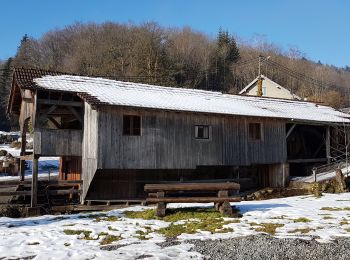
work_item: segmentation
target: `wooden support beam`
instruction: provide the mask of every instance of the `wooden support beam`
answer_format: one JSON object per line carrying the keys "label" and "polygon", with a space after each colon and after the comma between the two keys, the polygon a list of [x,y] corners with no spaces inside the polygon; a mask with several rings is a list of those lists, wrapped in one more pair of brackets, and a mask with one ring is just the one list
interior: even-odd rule
{"label": "wooden support beam", "polygon": [[288,139],[288,138],[296,126],[296,124],[293,124],[289,130],[288,131],[286,135],[286,139]]}
{"label": "wooden support beam", "polygon": [[67,106],[68,110],[70,110],[77,120],[81,123],[83,122],[81,114],[77,112],[75,108],[73,107],[68,106],[68,108]]}
{"label": "wooden support beam", "polygon": [[233,202],[240,202],[242,198],[238,197],[227,197],[223,198],[213,197],[165,197],[163,198],[147,198],[146,201],[152,203],[201,203],[220,202],[226,202],[224,201]]}
{"label": "wooden support beam", "polygon": [[239,190],[241,186],[237,183],[228,182],[226,183],[189,183],[167,184],[147,184],[143,187],[146,192],[159,191],[180,191],[178,190],[185,191],[208,191],[229,190]]}
{"label": "wooden support beam", "polygon": [[52,117],[48,117],[49,120],[54,124],[57,129],[60,129],[61,127],[61,125]]}
{"label": "wooden support beam", "polygon": [[[81,180],[52,180],[48,181],[47,179],[45,180],[40,179],[37,181],[45,185],[78,185],[83,184],[83,181]],[[31,180],[26,180],[22,181],[16,180],[9,180],[7,181],[1,181],[0,183],[0,187],[8,185],[18,185],[31,184]]]}
{"label": "wooden support beam", "polygon": [[[22,130],[21,141],[21,151],[20,153],[21,157],[25,155],[26,153],[26,132],[27,128],[25,125]],[[21,181],[23,181],[25,176],[25,159],[20,158],[20,175]]]}
{"label": "wooden support beam", "polygon": [[80,189],[69,189],[65,190],[49,190],[46,192],[50,195],[60,195],[77,194],[81,194],[82,192],[82,190]]}
{"label": "wooden support beam", "polygon": [[326,151],[327,163],[330,163],[331,161],[331,155],[330,138],[331,140],[330,135],[330,126],[327,126],[326,131]]}
{"label": "wooden support beam", "polygon": [[[33,155],[31,154],[29,155],[24,155],[20,156],[20,159],[23,161],[29,160],[29,161],[33,160]],[[21,180],[25,180],[23,179],[25,178],[21,179]]]}
{"label": "wooden support beam", "polygon": [[39,104],[53,105],[62,106],[68,106],[79,107],[83,107],[83,102],[75,101],[70,101],[58,100],[42,99],[38,99],[37,102]]}
{"label": "wooden support beam", "polygon": [[31,191],[0,191],[0,197],[3,196],[18,196],[31,195]]}
{"label": "wooden support beam", "polygon": [[38,176],[38,162],[39,158],[35,156],[33,159],[32,166],[32,180],[31,197],[31,206],[32,208],[37,206],[37,200]]}
{"label": "wooden support beam", "polygon": [[57,105],[52,105],[46,112],[42,113],[41,117],[40,115],[40,120],[45,119],[47,118],[49,114],[51,114],[55,109],[56,111]]}
{"label": "wooden support beam", "polygon": [[327,160],[327,158],[310,158],[312,159],[308,158],[310,159],[296,159],[288,160],[288,163],[311,163],[322,162],[326,162]]}

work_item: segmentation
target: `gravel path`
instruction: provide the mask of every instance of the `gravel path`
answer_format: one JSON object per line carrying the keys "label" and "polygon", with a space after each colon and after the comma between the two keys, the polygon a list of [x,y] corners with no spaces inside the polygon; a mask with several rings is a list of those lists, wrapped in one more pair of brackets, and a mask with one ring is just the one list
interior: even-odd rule
{"label": "gravel path", "polygon": [[279,239],[266,235],[257,235],[255,236],[251,236],[222,240],[207,240],[203,241],[197,240],[192,240],[187,242],[195,245],[194,250],[206,256],[206,259],[213,259],[224,260],[229,259],[246,260],[267,259],[271,260],[290,259],[306,260],[337,259],[341,260],[349,259],[350,255],[350,238],[342,238],[335,240],[331,243],[320,243],[314,240],[290,239]]}

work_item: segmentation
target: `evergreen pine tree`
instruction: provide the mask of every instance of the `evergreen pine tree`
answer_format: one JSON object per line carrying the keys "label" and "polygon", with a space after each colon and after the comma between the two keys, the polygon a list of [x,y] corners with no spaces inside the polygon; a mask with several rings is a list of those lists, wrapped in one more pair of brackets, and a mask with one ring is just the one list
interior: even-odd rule
{"label": "evergreen pine tree", "polygon": [[228,91],[230,87],[230,82],[233,83],[233,75],[231,69],[232,64],[236,62],[240,57],[239,50],[236,43],[234,37],[230,36],[228,32],[220,29],[217,37],[215,57],[214,72],[215,70],[214,77],[215,90]]}
{"label": "evergreen pine tree", "polygon": [[10,128],[10,123],[5,113],[8,100],[8,95],[10,90],[11,74],[11,66],[13,59],[9,58],[4,64],[1,71],[2,71],[0,78],[0,130],[9,130]]}

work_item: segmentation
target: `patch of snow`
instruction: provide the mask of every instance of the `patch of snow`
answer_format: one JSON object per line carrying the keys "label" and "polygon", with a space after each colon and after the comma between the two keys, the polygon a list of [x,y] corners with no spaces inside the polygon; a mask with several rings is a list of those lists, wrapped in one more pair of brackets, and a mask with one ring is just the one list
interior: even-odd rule
{"label": "patch of snow", "polygon": [[[336,174],[336,170],[332,170],[327,172],[322,173],[318,173],[316,176],[316,180],[319,181],[324,181],[329,180],[335,178]],[[291,179],[292,181],[296,181],[310,183],[314,182],[314,177],[312,174],[311,176],[299,177],[292,177]],[[347,177],[350,171],[350,166],[347,167],[344,167],[339,170],[341,170],[343,175]]]}
{"label": "patch of snow", "polygon": [[[50,172],[50,176],[57,176],[59,173],[59,157],[40,157],[39,159],[38,166],[38,170],[39,178],[42,177],[47,177],[49,174],[49,170]],[[9,145],[2,144],[1,146],[0,144],[0,150],[5,150],[9,153],[15,157],[19,157],[20,155],[20,149],[14,148],[9,147]],[[31,178],[32,172],[32,161],[26,161],[28,166],[28,170],[27,168],[25,172],[25,177],[27,178]],[[4,176],[4,175],[0,173],[0,181],[15,180],[20,178],[17,176]],[[31,150],[26,150],[29,151]],[[0,159],[1,161],[1,156]]]}
{"label": "patch of snow", "polygon": [[[95,213],[54,216],[49,215],[22,219],[0,218],[0,257],[11,258],[21,258],[35,255],[37,259],[65,259],[69,258],[84,259],[134,259],[141,256],[148,256],[147,259],[204,259],[199,253],[190,251],[192,246],[183,242],[187,239],[218,239],[245,236],[260,233],[255,230],[257,224],[266,223],[282,224],[283,226],[276,229],[275,238],[297,238],[310,239],[317,236],[319,242],[328,242],[337,237],[350,237],[350,233],[346,230],[350,228],[346,221],[350,222],[350,210],[331,211],[322,209],[324,207],[333,207],[344,208],[349,206],[350,198],[350,193],[343,194],[325,194],[321,198],[316,198],[311,195],[258,201],[246,201],[231,204],[239,208],[243,216],[238,223],[229,223],[224,227],[231,227],[234,231],[226,233],[213,233],[200,231],[195,234],[182,234],[178,238],[181,244],[163,248],[156,243],[165,242],[165,237],[155,232],[149,233],[149,240],[140,240],[137,236],[137,231],[146,231],[146,227],[150,227],[155,231],[163,227],[167,227],[171,223],[154,219],[150,220],[124,218],[123,211],[128,210],[138,211],[151,208],[152,207],[137,206],[105,212],[109,216],[118,216],[118,221],[94,221],[93,217],[85,217]],[[98,233],[106,232],[112,235],[121,236],[122,239],[111,244],[116,246],[115,250],[110,251],[102,250],[100,243],[102,237],[98,238]],[[80,239],[84,235],[68,235],[64,234],[64,229],[83,230],[91,231],[90,237],[98,240],[88,240]],[[187,207],[212,207],[212,204],[175,204],[169,204],[170,208]],[[295,233],[295,229],[305,229],[310,228],[310,232],[305,234]],[[307,218],[309,222],[296,221],[301,218]]]}

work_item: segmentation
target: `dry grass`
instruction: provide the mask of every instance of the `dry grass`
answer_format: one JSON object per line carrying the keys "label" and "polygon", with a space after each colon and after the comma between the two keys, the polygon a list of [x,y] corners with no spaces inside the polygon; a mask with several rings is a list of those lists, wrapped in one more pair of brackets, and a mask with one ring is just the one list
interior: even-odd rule
{"label": "dry grass", "polygon": [[311,220],[305,217],[299,217],[301,218],[294,219],[293,222],[296,223],[306,223],[311,222]]}
{"label": "dry grass", "polygon": [[255,231],[260,232],[269,233],[267,234],[275,235],[276,233],[276,229],[284,226],[284,224],[280,224],[266,223],[257,224],[261,227],[255,228],[254,227]]}
{"label": "dry grass", "polygon": [[104,239],[100,242],[100,245],[105,245],[113,243],[113,242],[121,240],[121,237],[120,236],[110,235],[107,234]]}
{"label": "dry grass", "polygon": [[350,211],[350,207],[338,208],[340,207],[322,207],[321,210],[332,211]]}

